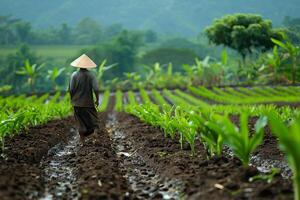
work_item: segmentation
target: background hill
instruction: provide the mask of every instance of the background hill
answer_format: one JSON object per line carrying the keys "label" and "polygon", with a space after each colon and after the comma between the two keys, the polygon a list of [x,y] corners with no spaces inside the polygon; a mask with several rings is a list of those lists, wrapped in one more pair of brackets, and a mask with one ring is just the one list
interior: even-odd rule
{"label": "background hill", "polygon": [[275,25],[279,25],[285,16],[298,17],[300,16],[299,12],[300,8],[299,0],[288,0],[284,1],[280,0],[208,0],[119,0],[90,0],[86,1],[80,0],[53,0],[49,1],[31,0],[0,0],[0,15],[11,15],[29,21],[36,27],[44,27],[55,26],[64,22],[73,25],[84,17],[90,17],[98,21],[103,25],[110,25],[116,23],[121,23],[124,27],[136,29],[152,29],[161,33],[174,34],[186,36],[192,36],[200,32],[203,28],[211,23],[213,19],[224,15],[238,12],[255,13],[260,13],[263,17],[271,19]]}

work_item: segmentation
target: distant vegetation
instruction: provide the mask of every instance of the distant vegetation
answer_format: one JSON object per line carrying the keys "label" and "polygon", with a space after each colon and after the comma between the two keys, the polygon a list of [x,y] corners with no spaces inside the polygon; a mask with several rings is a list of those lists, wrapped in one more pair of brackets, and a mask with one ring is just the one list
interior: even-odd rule
{"label": "distant vegetation", "polygon": [[231,48],[238,51],[241,56],[245,59],[247,55],[252,53],[256,50],[264,52],[270,49],[275,45],[270,38],[273,38],[281,40],[283,32],[282,30],[277,30],[272,28],[272,22],[269,20],[263,20],[261,16],[257,15],[249,14],[237,14],[233,15],[229,15],[215,21],[211,26],[206,29],[206,33],[209,40],[217,45],[223,45]]}
{"label": "distant vegetation", "polygon": [[272,22],[254,14],[236,14],[224,16],[216,20],[203,32],[199,28],[199,32],[195,37],[185,38],[158,33],[153,30],[129,30],[118,24],[103,26],[91,18],[84,18],[73,26],[63,23],[59,26],[43,29],[35,28],[28,22],[8,16],[0,16],[0,56],[0,73],[5,74],[0,81],[0,91],[15,93],[56,90],[66,90],[71,72],[76,70],[69,66],[70,62],[84,52],[89,56],[99,65],[103,64],[104,71],[94,71],[101,79],[101,89],[137,89],[141,87],[150,88],[176,88],[202,84],[206,85],[253,84],[297,83],[299,79],[299,50],[298,46],[299,28],[299,19],[287,17],[283,19],[283,26],[279,28],[272,28]]}

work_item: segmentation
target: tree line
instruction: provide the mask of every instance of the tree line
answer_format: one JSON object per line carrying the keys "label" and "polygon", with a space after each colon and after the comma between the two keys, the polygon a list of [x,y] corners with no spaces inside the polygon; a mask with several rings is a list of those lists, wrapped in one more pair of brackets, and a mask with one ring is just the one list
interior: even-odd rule
{"label": "tree line", "polygon": [[[60,44],[67,45],[84,45],[101,43],[101,42],[109,40],[114,37],[121,33],[124,29],[121,24],[113,24],[109,26],[103,26],[96,21],[90,18],[84,18],[79,21],[75,26],[71,26],[66,23],[62,23],[59,27],[52,27],[44,29],[34,28],[30,22],[25,21],[21,19],[14,18],[11,16],[0,16],[0,45],[14,45],[22,43],[44,45]],[[157,39],[157,33],[151,30],[146,30],[139,33],[144,36],[145,42],[155,42]]]}

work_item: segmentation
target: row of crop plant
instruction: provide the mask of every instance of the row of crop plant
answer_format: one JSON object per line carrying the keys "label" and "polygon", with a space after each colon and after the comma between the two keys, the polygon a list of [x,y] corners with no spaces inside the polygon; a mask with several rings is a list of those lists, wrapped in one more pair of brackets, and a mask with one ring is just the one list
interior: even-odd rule
{"label": "row of crop plant", "polygon": [[40,97],[32,96],[31,97],[19,96],[18,97],[14,96],[9,97],[0,99],[0,104],[1,108],[0,113],[0,135],[1,151],[5,150],[4,149],[4,143],[5,137],[10,135],[17,134],[22,130],[28,128],[28,127],[46,123],[48,121],[57,118],[62,118],[67,116],[71,114],[72,108],[70,104],[70,99],[68,94],[63,97],[62,98],[59,92],[54,95],[50,99],[48,93]]}
{"label": "row of crop plant", "polygon": [[254,87],[250,88],[240,87],[235,88],[227,87],[222,89],[217,87],[213,87],[212,90],[202,86],[197,88],[195,87],[188,87],[189,92],[196,96],[213,101],[213,102],[231,104],[229,103],[240,104],[250,104],[280,102],[292,103],[295,102],[300,102],[300,88],[295,86],[283,87],[280,86],[276,87]]}
{"label": "row of crop plant", "polygon": [[[240,159],[246,168],[249,164],[249,160],[251,155],[262,142],[264,135],[264,128],[268,123],[271,128],[273,134],[279,139],[279,143],[286,154],[291,168],[293,172],[293,176],[295,196],[295,200],[299,200],[300,185],[300,151],[297,150],[300,143],[300,119],[298,113],[294,113],[293,117],[289,112],[290,119],[288,124],[276,107],[265,108],[265,109],[260,108],[259,113],[254,114],[260,118],[256,121],[254,132],[250,134],[248,126],[248,118],[255,113],[250,113],[250,107],[239,111],[240,117],[240,122],[239,126],[235,125],[229,118],[232,110],[227,111],[222,108],[222,112],[219,112],[218,109],[211,109],[212,105],[208,105],[202,102],[198,106],[192,105],[186,100],[192,97],[184,98],[182,97],[188,94],[178,91],[173,93],[167,90],[163,90],[163,95],[167,96],[175,105],[171,106],[167,104],[162,95],[158,92],[154,90],[152,93],[153,98],[162,105],[155,104],[150,102],[139,104],[135,101],[131,100],[129,104],[125,106],[125,111],[136,116],[147,123],[153,126],[161,129],[166,137],[177,138],[174,136],[179,135],[181,147],[186,141],[190,146],[192,155],[196,154],[195,143],[198,139],[202,143],[207,150],[207,157],[217,156],[221,156],[223,152],[222,150],[225,144],[230,148],[236,157]],[[190,99],[194,103],[200,103]],[[130,91],[131,99],[133,98]],[[251,106],[254,108],[257,106]]]}

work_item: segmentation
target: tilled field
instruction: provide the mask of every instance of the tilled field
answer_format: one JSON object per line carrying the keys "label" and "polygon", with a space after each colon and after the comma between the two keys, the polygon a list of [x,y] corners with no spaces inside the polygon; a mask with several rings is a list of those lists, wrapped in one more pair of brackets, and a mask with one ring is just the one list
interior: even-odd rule
{"label": "tilled field", "polygon": [[[46,125],[29,129],[27,134],[23,133],[6,142],[7,150],[6,157],[1,159],[0,192],[2,199],[130,199],[179,199],[183,197],[191,199],[292,199],[293,195],[291,181],[278,176],[269,185],[264,181],[257,181],[249,183],[248,178],[259,173],[255,167],[244,169],[239,160],[229,156],[208,160],[205,156],[205,151],[201,144],[196,144],[199,151],[196,157],[191,157],[189,147],[181,150],[178,142],[163,137],[163,133],[159,130],[152,127],[125,113],[99,113],[101,128],[94,141],[91,137],[83,147],[75,142],[76,147],[70,150],[65,149],[72,141],[78,139],[70,129],[75,126],[72,118],[53,121]],[[261,148],[260,153],[262,157],[277,160],[283,159],[278,149],[273,149],[272,138],[266,138],[265,144]],[[53,166],[49,168],[50,162],[58,162],[57,169]],[[267,145],[272,149],[273,154],[268,154]]]}
{"label": "tilled field", "polygon": [[[239,159],[235,158],[230,150],[225,146],[222,156],[208,159],[206,150],[201,142],[197,139],[195,145],[197,151],[195,156],[191,156],[191,148],[186,142],[181,150],[178,134],[174,139],[166,138],[162,131],[143,122],[136,117],[127,113],[115,111],[115,98],[111,95],[107,111],[99,113],[99,129],[93,137],[89,137],[84,145],[80,145],[75,121],[72,117],[51,121],[46,124],[24,130],[19,134],[5,140],[5,152],[0,159],[0,193],[1,199],[39,199],[43,200],[58,199],[212,199],[276,199],[293,199],[292,173],[286,162],[283,154],[278,148],[277,138],[272,135],[269,126],[265,127],[263,143],[259,146],[250,159],[250,167],[244,167]],[[269,171],[273,167],[279,168],[282,172],[275,176],[271,182],[264,180],[249,181],[250,177]],[[253,134],[253,130],[257,117],[250,117],[248,123],[250,134]],[[230,120],[239,126],[239,116],[231,115]],[[164,96],[167,103],[176,104],[176,98],[170,99]],[[121,100],[125,104],[130,102],[129,96],[125,95]],[[145,101],[142,96],[136,95],[137,102]],[[152,102],[156,101],[153,96],[149,95]],[[190,97],[191,103],[198,103]]]}

